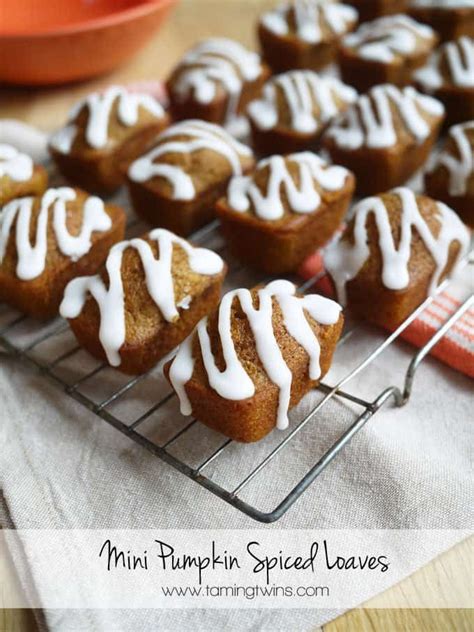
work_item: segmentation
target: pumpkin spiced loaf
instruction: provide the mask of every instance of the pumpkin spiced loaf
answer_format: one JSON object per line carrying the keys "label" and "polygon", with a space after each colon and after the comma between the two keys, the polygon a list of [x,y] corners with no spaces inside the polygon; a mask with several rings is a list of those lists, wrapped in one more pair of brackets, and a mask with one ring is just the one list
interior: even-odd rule
{"label": "pumpkin spiced loaf", "polygon": [[243,136],[248,129],[244,113],[247,103],[258,95],[263,84],[270,75],[270,69],[261,62],[259,55],[247,49],[237,42],[224,38],[210,38],[199,43],[187,53],[173,71],[167,82],[167,89],[169,94],[171,110],[175,118],[182,120],[193,118],[201,119],[224,126],[236,136]]}
{"label": "pumpkin spiced loaf", "polygon": [[329,126],[323,138],[323,145],[329,152],[334,163],[344,165],[356,175],[357,190],[361,195],[377,193],[402,184],[414,174],[426,161],[436,139],[444,117],[444,108],[439,101],[419,93],[412,86],[401,89],[389,84],[376,86],[362,96],[344,113]]}
{"label": "pumpkin spiced loaf", "polygon": [[353,208],[352,217],[341,237],[330,246],[325,254],[325,266],[334,285],[339,302],[360,318],[389,329],[395,329],[428,297],[447,276],[451,275],[457,263],[467,252],[470,238],[469,231],[452,210],[442,203],[421,195],[417,195],[407,188],[399,188],[380,195],[364,199]]}
{"label": "pumpkin spiced loaf", "polygon": [[447,124],[460,123],[474,119],[474,39],[464,36],[455,41],[447,42],[437,49],[432,55],[425,66],[416,71],[414,77],[416,85],[421,91],[431,95],[438,99],[444,104],[446,111],[446,120]]}
{"label": "pumpkin spiced loaf", "polygon": [[288,427],[288,410],[297,404],[307,392],[316,386],[329,369],[336,344],[342,330],[343,320],[340,306],[333,301],[314,294],[304,296],[296,293],[294,285],[287,281],[280,280],[252,290],[240,289],[231,291],[223,297],[217,310],[210,316],[200,321],[193,333],[180,347],[175,358],[165,366],[165,373],[179,398],[183,415],[193,414],[199,421],[237,441],[246,442],[258,441],[276,427],[282,430]]}
{"label": "pumpkin spiced loaf", "polygon": [[258,163],[255,171],[249,176],[235,177],[231,180],[226,195],[217,203],[217,213],[231,252],[241,261],[271,274],[295,271],[305,258],[328,241],[340,226],[346,214],[355,186],[354,176],[345,168],[328,164],[312,152],[302,152],[284,157],[275,155]]}
{"label": "pumpkin spiced loaf", "polygon": [[242,175],[251,170],[255,163],[252,150],[236,140],[221,127],[199,120],[190,120],[175,124],[159,135],[150,151],[133,162],[128,171],[128,185],[134,210],[140,217],[154,226],[164,227],[178,234],[186,236],[213,218],[215,201],[224,194],[228,182],[232,175]]}
{"label": "pumpkin spiced loaf", "polygon": [[217,305],[226,269],[224,262],[217,254],[207,249],[194,247],[185,240],[164,229],[155,229],[141,237],[118,243],[111,249],[104,266],[96,276],[81,277],[73,280],[66,289],[60,311],[62,316],[68,319],[72,330],[80,344],[93,355],[128,374],[142,374],[149,370],[178,344],[187,337],[197,322]]}
{"label": "pumpkin spiced loaf", "polygon": [[342,112],[357,99],[357,92],[334,77],[323,77],[312,71],[306,70],[295,70],[274,77],[265,84],[261,97],[251,102],[247,109],[251,127],[253,145],[260,154],[289,153],[312,149],[316,146],[324,130],[333,118]]}
{"label": "pumpkin spiced loaf", "polygon": [[339,54],[339,60],[342,79],[363,93],[374,85],[388,83],[402,86],[411,84],[413,72],[424,64],[437,42],[437,36],[429,26],[419,23],[405,15],[394,15],[376,19],[372,22],[364,23],[354,32],[347,35],[342,39]]}
{"label": "pumpkin spiced loaf", "polygon": [[357,22],[357,11],[351,6],[337,2],[321,2],[321,0],[290,0],[263,14],[260,18],[258,26],[258,34],[265,61],[269,64],[274,72],[282,72],[295,69],[320,70],[335,60],[340,38],[354,28]]}
{"label": "pumpkin spiced loaf", "polygon": [[56,315],[67,283],[76,276],[94,273],[104,261],[111,246],[123,238],[125,227],[125,212],[118,206],[103,203],[98,197],[91,196],[80,190],[67,187],[48,189],[43,196],[18,198],[5,205],[0,214],[0,302],[4,301],[21,311],[36,318],[46,319]]}
{"label": "pumpkin spiced loaf", "polygon": [[48,178],[45,168],[39,165],[35,165],[29,156],[19,151],[11,145],[0,143],[0,207],[4,205],[11,200],[20,197],[34,195],[40,195],[46,190]]}
{"label": "pumpkin spiced loaf", "polygon": [[443,41],[453,40],[461,36],[466,35],[470,37],[474,37],[474,0],[410,0],[408,11],[415,19],[431,26],[439,35]]}
{"label": "pumpkin spiced loaf", "polygon": [[71,110],[67,124],[53,135],[49,143],[50,152],[60,172],[69,180],[87,190],[107,194],[114,192],[124,182],[124,174],[128,165],[141,153],[155,135],[168,125],[169,119],[161,104],[149,94],[132,93],[121,87],[112,86],[103,93],[94,93],[78,103]]}
{"label": "pumpkin spiced loaf", "polygon": [[452,127],[442,149],[431,162],[425,173],[425,189],[428,195],[444,202],[454,210],[468,226],[474,229],[474,120]]}

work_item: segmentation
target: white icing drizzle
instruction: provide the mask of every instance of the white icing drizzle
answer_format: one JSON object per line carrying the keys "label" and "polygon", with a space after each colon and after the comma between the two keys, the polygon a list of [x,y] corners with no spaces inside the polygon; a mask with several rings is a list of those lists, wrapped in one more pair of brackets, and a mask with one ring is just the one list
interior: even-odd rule
{"label": "white icing drizzle", "polygon": [[348,34],[343,38],[342,45],[351,49],[361,58],[390,63],[395,59],[396,55],[407,56],[415,52],[421,43],[434,43],[435,32],[428,26],[419,23],[407,16],[402,14],[382,17],[361,25],[356,32]]}
{"label": "white icing drizzle", "polygon": [[51,212],[53,219],[53,228],[58,248],[63,255],[75,261],[88,253],[92,245],[92,233],[97,232],[105,232],[111,228],[112,222],[105,210],[104,203],[100,198],[93,196],[87,198],[84,203],[82,228],[77,236],[71,235],[67,228],[67,214],[66,203],[76,200],[76,192],[67,186],[55,189],[48,189],[41,198],[33,246],[30,240],[30,232],[34,199],[33,197],[18,198],[5,205],[0,214],[0,265],[5,255],[13,225],[16,219],[15,239],[18,260],[16,274],[21,280],[32,280],[41,275],[45,269],[48,250],[48,223]]}
{"label": "white icing drizzle", "polygon": [[14,147],[10,145],[1,143],[0,146],[0,178],[6,176],[17,182],[22,182],[27,181],[32,177],[34,168],[33,161],[29,156],[20,152]]}
{"label": "white icing drizzle", "polygon": [[123,254],[129,248],[134,248],[140,257],[145,273],[145,282],[150,295],[166,321],[171,322],[179,319],[178,307],[188,309],[191,297],[185,297],[181,305],[176,305],[172,268],[173,245],[179,245],[187,254],[190,268],[195,272],[202,275],[214,275],[222,272],[224,262],[216,253],[204,248],[195,248],[185,240],[164,229],[154,229],[148,235],[149,239],[158,243],[159,255],[157,259],[149,243],[143,239],[137,238],[121,242],[113,246],[109,253],[106,263],[106,269],[108,276],[108,286],[99,275],[75,278],[67,287],[60,308],[61,317],[72,319],[79,317],[89,293],[97,302],[100,312],[100,321],[99,338],[111,366],[119,366],[121,362],[119,351],[126,339],[126,328],[123,277],[121,271]]}
{"label": "white icing drizzle", "polygon": [[175,71],[177,79],[173,86],[172,90],[180,100],[188,99],[191,95],[198,103],[207,104],[212,102],[216,95],[218,85],[222,86],[228,96],[228,102],[224,125],[234,125],[238,112],[238,108],[244,82],[251,82],[257,80],[262,71],[261,61],[259,55],[244,48],[241,44],[226,38],[210,38],[200,43],[186,54]]}
{"label": "white icing drizzle", "polygon": [[62,153],[70,153],[78,132],[75,120],[83,108],[87,108],[87,121],[84,138],[86,143],[92,148],[97,149],[105,147],[109,141],[108,131],[110,118],[115,101],[118,100],[117,109],[117,117],[121,124],[128,127],[132,127],[137,124],[140,108],[146,109],[149,113],[160,119],[165,115],[162,105],[153,97],[149,94],[128,92],[124,87],[112,86],[103,93],[92,93],[73,107],[69,113],[68,124],[53,135],[50,140],[51,146]]}
{"label": "white icing drizzle", "polygon": [[248,107],[248,114],[256,126],[265,130],[276,127],[281,122],[278,101],[278,93],[282,95],[289,111],[291,120],[290,127],[297,132],[311,134],[316,132],[340,111],[336,101],[336,97],[346,104],[353,103],[357,97],[357,92],[351,87],[332,77],[321,77],[315,72],[297,70],[278,75],[265,84],[261,98],[251,102]]}
{"label": "white icing drizzle", "polygon": [[415,7],[423,7],[440,9],[445,10],[449,10],[455,8],[474,8],[474,0],[411,0],[411,5]]}
{"label": "white icing drizzle", "polygon": [[437,155],[429,166],[428,171],[431,172],[440,166],[444,166],[448,170],[449,176],[449,180],[448,191],[451,196],[462,196],[467,193],[468,179],[474,175],[474,149],[472,143],[467,136],[467,132],[471,129],[474,133],[474,120],[466,123],[454,126],[450,129],[449,134],[455,145],[457,155],[451,153],[446,150],[442,151]]}
{"label": "white icing drizzle", "polygon": [[[132,163],[129,168],[128,174],[131,180],[138,182],[144,182],[154,177],[162,177],[168,180],[173,189],[173,200],[191,200],[195,198],[196,192],[192,177],[180,166],[166,163],[166,154],[173,153],[191,153],[206,149],[216,152],[225,158],[228,162],[234,175],[242,175],[241,157],[249,157],[253,155],[251,149],[235,140],[232,136],[219,126],[199,120],[189,120],[173,125],[158,136],[156,146],[149,152]],[[159,162],[154,162],[159,158],[163,159]]]}
{"label": "white icing drizzle", "polygon": [[193,334],[184,341],[171,365],[169,373],[170,380],[179,398],[182,414],[189,415],[193,412],[184,386],[192,377],[195,362],[192,351],[193,339],[197,335],[205,368],[210,386],[222,397],[229,400],[238,401],[255,396],[255,386],[238,357],[231,333],[231,311],[233,300],[237,298],[249,322],[255,341],[256,351],[269,378],[280,390],[277,417],[277,428],[282,430],[288,427],[288,417],[292,380],[292,373],[284,360],[273,330],[272,321],[273,310],[272,297],[280,306],[287,331],[304,349],[309,357],[309,376],[312,381],[320,378],[320,344],[305,315],[305,311],[321,325],[334,325],[340,317],[341,307],[333,301],[318,295],[295,296],[296,288],[291,282],[277,279],[258,291],[259,305],[254,308],[251,293],[248,289],[239,289],[228,292],[221,300],[218,315],[218,329],[226,368],[221,371],[216,365],[207,328],[208,320],[207,316],[199,322]]}
{"label": "white icing drizzle", "polygon": [[334,282],[338,298],[342,305],[346,305],[346,283],[356,277],[370,255],[370,249],[368,244],[367,221],[369,215],[373,213],[378,231],[378,242],[382,258],[382,272],[381,281],[386,288],[396,291],[406,289],[410,282],[408,266],[411,254],[412,231],[416,230],[433,259],[436,265],[429,287],[429,295],[434,292],[439,283],[439,279],[447,263],[450,244],[457,240],[461,245],[458,261],[464,256],[468,249],[470,237],[468,230],[453,211],[441,202],[437,203],[437,218],[442,225],[436,239],[419,210],[415,194],[409,188],[397,188],[392,191],[400,198],[400,239],[397,250],[393,238],[387,209],[381,197],[377,196],[366,198],[356,205],[353,210],[354,226],[354,245],[341,238],[331,244],[325,255],[325,265]]}
{"label": "white icing drizzle", "polygon": [[420,143],[427,138],[430,133],[430,126],[424,119],[420,112],[434,116],[442,116],[444,109],[441,103],[431,97],[421,94],[411,87],[400,89],[393,85],[377,85],[366,94],[359,97],[356,103],[330,125],[325,135],[334,139],[337,145],[349,149],[356,149],[364,145],[373,148],[390,147],[396,144],[397,136],[391,106],[395,106],[408,132]]}
{"label": "white icing drizzle", "polygon": [[[349,173],[347,169],[337,166],[330,166],[318,156],[310,152],[302,152],[284,157],[276,155],[261,161],[257,164],[257,172],[268,168],[268,177],[266,189],[263,193],[254,180],[255,176],[247,176],[235,177],[231,180],[228,189],[228,206],[237,212],[246,212],[252,207],[257,217],[264,220],[277,220],[284,216],[284,205],[281,197],[282,189],[285,191],[291,211],[295,213],[312,213],[320,207],[321,197],[316,183],[325,190],[334,191],[340,190],[343,186]],[[295,164],[299,171],[299,186],[287,167],[289,163]]]}
{"label": "white icing drizzle", "polygon": [[448,74],[448,83],[461,87],[474,87],[474,39],[464,36],[455,41],[447,42],[434,52],[426,65],[415,72],[415,78],[425,91],[432,92],[442,87],[445,82],[442,71],[442,63],[444,63]]}
{"label": "white icing drizzle", "polygon": [[268,30],[278,35],[284,36],[290,34],[290,27],[289,23],[290,13],[293,12],[295,24],[295,34],[298,39],[311,44],[316,44],[324,40],[322,24],[325,24],[332,34],[337,36],[347,32],[348,28],[357,20],[357,12],[353,7],[335,2],[321,2],[321,0],[295,0],[284,4],[264,14],[261,18],[261,24]]}

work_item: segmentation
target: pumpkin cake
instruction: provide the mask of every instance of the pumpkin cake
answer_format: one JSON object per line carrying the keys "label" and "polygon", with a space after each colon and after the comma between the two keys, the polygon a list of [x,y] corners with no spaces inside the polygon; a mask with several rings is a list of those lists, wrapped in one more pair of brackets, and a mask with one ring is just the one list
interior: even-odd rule
{"label": "pumpkin cake", "polygon": [[429,26],[419,23],[405,15],[392,15],[361,24],[356,31],[347,35],[342,39],[339,51],[339,60],[342,79],[355,87],[361,92],[365,92],[374,85],[388,83],[403,86],[411,83],[413,72],[424,64],[437,42],[437,36]]}
{"label": "pumpkin cake", "polygon": [[335,347],[343,326],[343,318],[340,306],[336,302],[315,294],[297,295],[294,284],[280,280],[251,290],[239,289],[228,292],[222,299],[216,312],[199,322],[192,335],[181,345],[175,358],[165,366],[165,373],[179,398],[183,415],[193,415],[204,424],[236,441],[257,442],[276,427],[281,430],[288,428],[288,410],[296,405],[304,395],[317,385],[329,369]]}
{"label": "pumpkin cake", "polygon": [[120,207],[105,203],[100,199],[77,189],[62,187],[54,189],[48,189],[43,196],[19,198],[9,202],[0,212],[0,299],[24,313],[36,318],[45,319],[56,315],[66,286],[71,279],[82,274],[92,274],[101,266],[111,246],[123,238],[125,227],[125,213]]}
{"label": "pumpkin cake", "polygon": [[324,244],[333,236],[345,217],[355,186],[355,179],[349,171],[342,167],[330,165],[311,152],[302,152],[284,157],[275,155],[258,163],[256,169],[251,175],[231,178],[226,197],[217,203],[217,215],[221,222],[222,230],[231,251],[239,260],[270,274],[278,274],[295,271],[306,257]]}
{"label": "pumpkin cake", "polygon": [[127,374],[144,374],[177,345],[189,335],[196,323],[217,305],[226,269],[224,262],[217,254],[207,249],[194,247],[185,240],[164,229],[155,229],[142,237],[118,243],[111,249],[104,266],[97,275],[76,278],[67,286],[60,310],[62,316],[68,319],[72,330],[80,344],[94,356]]}
{"label": "pumpkin cake", "polygon": [[324,130],[332,119],[345,110],[357,97],[357,92],[334,77],[322,77],[313,71],[305,70],[294,70],[274,77],[265,84],[261,97],[251,102],[246,110],[250,120],[253,146],[262,155],[291,153],[315,148]]}
{"label": "pumpkin cake", "polygon": [[4,205],[8,202],[18,197],[40,195],[44,192],[47,186],[48,176],[45,168],[39,165],[35,165],[29,156],[19,151],[11,145],[2,143],[0,146],[0,207]]}
{"label": "pumpkin cake", "polygon": [[339,302],[360,318],[389,329],[395,329],[429,296],[446,277],[451,275],[457,263],[467,252],[470,239],[469,231],[453,210],[442,203],[421,195],[417,195],[408,188],[398,188],[383,194],[362,200],[352,209],[352,217],[341,237],[328,248],[325,254],[325,266],[333,282]]}
{"label": "pumpkin cake", "polygon": [[224,194],[228,182],[233,175],[241,175],[251,170],[255,163],[251,149],[234,139],[229,133],[219,126],[200,120],[190,120],[175,124],[159,135],[150,151],[133,162],[128,171],[128,186],[133,206],[137,215],[154,226],[164,227],[178,234],[186,236],[213,218],[215,202]]}
{"label": "pumpkin cake", "polygon": [[428,157],[436,139],[444,117],[444,109],[441,103],[431,97],[419,94],[413,87],[398,88],[388,84],[373,87],[367,94],[360,96],[356,103],[352,106],[329,126],[323,138],[323,145],[329,152],[334,163],[343,165],[352,171],[356,177],[357,190],[361,195],[378,193],[404,183],[421,167]]}
{"label": "pumpkin cake", "polygon": [[112,86],[103,93],[94,93],[77,103],[71,110],[66,126],[57,131],[51,138],[49,145],[50,152],[59,170],[68,180],[87,190],[107,195],[113,193],[124,181],[126,168],[144,149],[155,136],[169,124],[169,118],[161,104],[149,94],[129,92],[121,87]]}
{"label": "pumpkin cake", "polygon": [[444,202],[456,211],[464,222],[474,229],[474,120],[454,126],[449,130],[449,134],[441,151],[434,157],[425,174],[425,189],[428,195]]}
{"label": "pumpkin cake", "polygon": [[353,29],[357,22],[357,12],[352,6],[335,2],[322,2],[318,0],[291,0],[263,14],[260,18],[258,26],[258,35],[264,58],[274,72],[283,72],[288,70],[301,69],[320,70],[335,60],[340,38]]}

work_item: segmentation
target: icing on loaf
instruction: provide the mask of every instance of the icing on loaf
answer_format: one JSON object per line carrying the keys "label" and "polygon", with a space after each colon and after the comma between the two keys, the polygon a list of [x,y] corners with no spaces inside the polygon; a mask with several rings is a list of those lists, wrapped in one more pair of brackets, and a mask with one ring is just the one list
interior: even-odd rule
{"label": "icing on loaf", "polygon": [[99,275],[76,278],[67,286],[59,312],[64,318],[71,319],[78,317],[81,312],[89,294],[94,298],[98,305],[100,313],[100,323],[99,338],[111,366],[119,366],[121,362],[119,351],[126,339],[126,330],[124,292],[122,273],[122,258],[126,249],[134,248],[140,256],[145,275],[145,281],[149,294],[167,322],[179,320],[178,306],[185,310],[190,305],[185,301],[184,305],[176,305],[172,271],[172,257],[174,245],[179,245],[187,254],[190,268],[196,273],[204,275],[215,275],[222,271],[224,264],[222,259],[215,253],[207,249],[194,247],[185,240],[164,229],[153,229],[147,237],[158,244],[159,254],[157,259],[148,241],[138,238],[118,243],[111,248],[105,265],[108,277],[108,286]]}
{"label": "icing on loaf", "polygon": [[[265,84],[261,98],[250,103],[248,107],[248,113],[254,124],[261,129],[271,129],[283,124],[282,118],[285,110],[289,112],[289,127],[295,131],[308,134],[315,133],[340,111],[342,102],[344,106],[355,101],[358,93],[351,87],[332,77],[320,77],[317,73],[309,71],[292,71],[276,76]],[[285,103],[282,107],[281,97]]]}
{"label": "icing on loaf", "polygon": [[246,49],[240,43],[224,38],[210,38],[200,43],[188,52],[173,73],[176,78],[172,85],[172,91],[179,99],[183,100],[193,97],[198,103],[207,104],[212,102],[217,95],[218,85],[222,88],[228,96],[228,100],[225,124],[230,124],[237,115],[240,98],[244,82],[252,82],[258,79],[262,71],[261,61],[259,55]]}
{"label": "icing on loaf", "polygon": [[87,109],[87,120],[84,135],[84,139],[87,145],[95,149],[103,149],[109,141],[109,122],[116,101],[118,106],[116,110],[118,121],[126,127],[134,127],[138,121],[140,108],[144,109],[157,118],[162,118],[165,113],[161,104],[149,94],[128,92],[124,87],[112,86],[102,93],[93,93],[76,104],[70,111],[67,125],[53,134],[49,143],[58,151],[66,154],[70,152],[78,133],[78,128],[75,121],[83,109]]}
{"label": "icing on loaf", "polygon": [[449,247],[453,241],[458,241],[461,246],[458,261],[464,256],[468,249],[470,237],[469,232],[454,211],[441,202],[437,203],[437,218],[441,225],[438,237],[434,236],[419,210],[415,194],[409,188],[397,188],[392,191],[398,196],[400,201],[400,237],[398,247],[395,245],[387,209],[381,197],[377,196],[367,198],[358,203],[352,210],[352,217],[354,221],[354,244],[350,243],[341,237],[328,248],[325,255],[325,265],[334,282],[338,298],[342,305],[346,305],[346,284],[357,276],[371,254],[368,243],[367,220],[369,215],[374,215],[378,233],[378,243],[382,259],[382,269],[381,280],[384,286],[391,290],[402,290],[408,287],[410,280],[408,266],[411,255],[412,235],[415,228],[436,265],[429,287],[429,295],[434,292],[439,283],[439,279],[448,261]]}
{"label": "icing on loaf", "polygon": [[444,110],[442,104],[431,97],[421,94],[411,87],[400,89],[393,85],[386,84],[375,86],[366,94],[359,97],[355,104],[350,107],[340,118],[330,125],[326,133],[327,137],[332,138],[338,146],[348,149],[357,149],[363,146],[371,148],[381,148],[394,146],[398,140],[392,108],[396,110],[401,122],[409,133],[420,143],[428,137],[431,131],[430,126],[422,115],[436,117],[442,117]]}
{"label": "icing on loaf", "polygon": [[226,369],[220,370],[216,365],[207,328],[208,320],[207,316],[199,322],[194,332],[181,345],[169,371],[169,378],[179,398],[182,414],[189,415],[193,412],[185,389],[186,383],[191,379],[194,370],[193,339],[197,337],[210,387],[225,399],[238,401],[253,397],[256,387],[238,356],[231,333],[232,305],[234,300],[238,300],[253,333],[257,353],[269,378],[280,390],[277,417],[277,428],[282,429],[288,428],[288,416],[292,379],[292,373],[284,360],[273,330],[272,322],[273,310],[273,299],[279,304],[287,331],[304,349],[309,357],[309,378],[316,381],[321,375],[320,363],[320,347],[317,337],[307,320],[305,311],[321,325],[333,325],[339,320],[341,307],[333,301],[318,295],[296,296],[295,286],[286,280],[277,280],[258,290],[259,305],[254,307],[251,291],[244,289],[229,291],[222,299],[218,311],[218,329]]}
{"label": "icing on loaf", "polygon": [[353,53],[362,58],[379,62],[389,63],[398,57],[402,58],[415,54],[419,50],[431,45],[435,40],[435,33],[430,27],[419,23],[405,15],[394,15],[392,16],[382,17],[367,23],[363,23],[356,32],[348,34],[343,38],[342,45],[352,50]]}
{"label": "icing on loaf", "polygon": [[292,34],[292,26],[294,22],[294,35],[304,42],[311,44],[317,44],[328,39],[324,32],[330,32],[331,38],[344,34],[357,19],[357,12],[353,7],[335,2],[322,2],[318,0],[293,0],[292,2],[284,4],[262,15],[260,22],[267,30],[281,36]]}
{"label": "icing on loaf", "polygon": [[446,84],[465,88],[474,87],[474,39],[464,36],[457,40],[445,43],[433,53],[428,62],[424,67],[415,72],[415,78],[425,91],[432,92],[442,87]]}
{"label": "icing on loaf", "polygon": [[449,131],[449,137],[453,141],[455,149],[454,152],[445,149],[435,156],[427,171],[431,172],[441,166],[445,167],[448,171],[449,177],[448,191],[451,196],[462,196],[467,193],[468,183],[469,179],[474,176],[474,120],[466,123],[454,126]]}
{"label": "icing on loaf", "polygon": [[415,7],[434,8],[442,10],[448,10],[458,8],[474,8],[474,0],[411,0],[411,5]]}
{"label": "icing on loaf", "polygon": [[5,205],[0,213],[0,265],[3,261],[15,221],[15,241],[18,260],[16,272],[19,279],[30,280],[37,278],[44,272],[48,251],[48,227],[52,216],[52,225],[58,249],[63,255],[74,261],[89,253],[92,245],[92,236],[94,232],[105,232],[111,228],[112,222],[105,210],[103,201],[99,197],[91,196],[84,201],[82,227],[80,233],[74,236],[70,234],[67,228],[67,203],[76,200],[76,192],[67,186],[55,189],[48,189],[41,198],[39,212],[36,219],[36,229],[32,245],[30,235],[33,207],[36,198],[30,197],[18,198]]}
{"label": "icing on loaf", "polygon": [[252,151],[248,147],[237,141],[227,132],[219,126],[199,120],[190,120],[173,125],[158,136],[157,143],[152,150],[132,163],[128,172],[130,179],[137,182],[144,182],[155,177],[165,178],[173,188],[172,200],[191,200],[195,198],[196,192],[192,176],[186,172],[186,168],[166,161],[166,155],[174,153],[183,154],[197,152],[203,150],[209,150],[218,153],[227,160],[233,175],[242,175],[241,157],[252,157]]}
{"label": "icing on loaf", "polygon": [[0,144],[0,178],[5,176],[10,178],[15,181],[20,182],[28,181],[33,176],[33,161],[29,156],[20,152],[13,146],[6,144]]}
{"label": "icing on loaf", "polygon": [[[290,211],[297,213],[311,213],[319,208],[321,201],[320,187],[330,191],[334,191],[342,189],[349,173],[347,169],[337,166],[330,166],[318,156],[310,152],[302,152],[285,157],[275,156],[260,161],[257,165],[256,172],[268,169],[268,177],[266,186],[264,191],[256,184],[254,176],[246,176],[234,177],[229,184],[227,198],[227,205],[236,212],[246,212],[251,209],[258,218],[265,220],[277,220],[284,216],[285,209],[282,199],[282,192],[285,192]],[[298,183],[290,172],[289,167],[292,163],[298,170]]]}

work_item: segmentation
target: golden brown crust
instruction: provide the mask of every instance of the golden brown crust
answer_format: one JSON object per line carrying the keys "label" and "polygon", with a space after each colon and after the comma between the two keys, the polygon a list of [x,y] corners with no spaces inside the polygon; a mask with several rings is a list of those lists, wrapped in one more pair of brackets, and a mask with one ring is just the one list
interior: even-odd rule
{"label": "golden brown crust", "polygon": [[[411,255],[408,265],[410,283],[404,290],[393,290],[386,288],[382,281],[382,256],[379,245],[378,231],[373,214],[369,214],[366,224],[370,254],[357,276],[346,284],[348,309],[356,316],[392,331],[411,314],[427,297],[430,283],[436,268],[436,264],[417,231],[412,229]],[[395,245],[398,247],[400,235],[401,202],[399,196],[390,192],[379,195],[387,209]],[[438,236],[441,225],[437,218],[436,201],[422,195],[417,195],[416,199],[420,213],[434,236]],[[461,245],[455,241],[450,245],[448,262],[440,278],[440,282],[450,274],[455,263]],[[353,244],[354,219],[349,223],[342,239]]]}
{"label": "golden brown crust", "polygon": [[[434,170],[428,172],[424,174],[425,189],[428,195],[437,200],[441,200],[456,212],[467,225],[474,229],[474,171],[466,179],[466,192],[462,195],[450,195],[450,172],[444,164],[437,164]],[[447,136],[442,152],[452,156],[457,160],[461,158],[458,147],[451,136]],[[469,141],[474,156],[474,125],[473,128],[465,130],[465,134]]]}
{"label": "golden brown crust", "polygon": [[[182,70],[178,68],[174,72],[170,77],[166,83],[167,90],[170,96],[170,106],[173,116],[177,120],[184,120],[192,118],[196,118],[220,125],[224,125],[226,121],[229,104],[229,96],[222,88],[222,86],[217,85],[216,96],[210,103],[201,103],[191,96],[185,99],[180,98],[176,92],[175,87]],[[244,114],[247,104],[259,95],[264,84],[269,78],[271,73],[270,69],[266,64],[262,64],[261,73],[259,77],[253,81],[244,81],[240,97],[236,109],[236,115]]]}
{"label": "golden brown crust", "polygon": [[[345,33],[337,34],[330,28],[324,19],[320,18],[320,25],[323,35],[321,41],[315,44],[304,41],[295,35],[295,23],[294,10],[290,9],[289,18],[290,33],[282,35],[277,34],[266,28],[262,22],[258,23],[257,32],[264,58],[275,73],[296,69],[320,70],[334,61],[336,57],[340,39]],[[348,24],[346,33],[356,27],[357,19]]]}
{"label": "golden brown crust", "polygon": [[358,195],[368,195],[380,193],[405,183],[427,160],[438,136],[444,117],[428,113],[417,107],[418,111],[430,128],[430,134],[420,143],[411,134],[402,120],[399,112],[391,102],[391,108],[397,140],[395,146],[378,148],[368,147],[364,144],[356,149],[351,149],[340,146],[330,135],[324,135],[322,143],[325,149],[329,152],[333,163],[343,165],[355,174],[357,191]]}
{"label": "golden brown crust", "polygon": [[15,198],[27,196],[39,196],[46,190],[48,182],[48,175],[46,169],[40,165],[35,165],[33,171],[32,177],[27,181],[16,181],[6,175],[0,177],[0,208]]}
{"label": "golden brown crust", "polygon": [[[324,245],[333,236],[345,217],[355,186],[355,177],[349,173],[342,189],[335,191],[329,191],[321,187],[317,181],[313,180],[315,188],[321,196],[321,203],[317,210],[309,214],[298,214],[291,211],[284,187],[280,190],[284,209],[284,216],[280,219],[268,221],[261,219],[255,214],[252,203],[249,212],[239,213],[230,208],[227,197],[220,199],[216,205],[217,215],[221,222],[221,228],[231,251],[237,258],[245,263],[270,274],[278,274],[295,271],[305,258],[314,251]],[[270,169],[266,167],[254,173],[253,179],[262,193],[266,193]],[[287,159],[285,163],[297,186],[301,184],[297,165]]]}
{"label": "golden brown crust", "polygon": [[418,21],[429,25],[437,32],[442,41],[454,40],[463,35],[474,37],[474,8],[464,7],[431,7],[415,6],[411,5],[408,10],[409,14]]}
{"label": "golden brown crust", "polygon": [[124,182],[124,174],[130,163],[142,153],[156,136],[169,125],[170,119],[167,113],[159,119],[143,107],[139,107],[137,124],[130,126],[124,125],[117,116],[118,97],[114,102],[109,120],[108,131],[108,141],[106,147],[97,149],[89,145],[85,137],[85,132],[88,120],[88,111],[86,105],[81,109],[72,123],[77,126],[77,132],[69,154],[60,152],[50,143],[49,150],[52,157],[62,175],[72,182],[88,191],[106,195],[113,193]]}
{"label": "golden brown crust", "polygon": [[[110,248],[124,237],[126,218],[123,208],[106,203],[105,209],[112,221],[112,228],[105,232],[94,232],[92,236],[92,247],[88,253],[75,262],[61,253],[57,245],[53,227],[52,214],[48,215],[47,254],[45,270],[39,277],[28,281],[20,280],[15,273],[18,260],[14,235],[16,220],[13,225],[10,238],[7,245],[5,256],[0,266],[0,302],[4,301],[26,314],[39,319],[47,319],[57,315],[66,285],[75,277],[95,273],[105,259]],[[85,192],[75,189],[77,196],[74,201],[67,202],[67,228],[71,235],[78,235],[82,226],[84,200],[88,197]],[[30,228],[30,242],[34,239],[41,198],[37,198],[34,203]]]}
{"label": "golden brown crust", "polygon": [[[239,401],[233,401],[222,398],[210,387],[197,338],[194,338],[193,355],[196,361],[192,377],[184,387],[191,403],[194,416],[206,425],[236,441],[245,442],[254,442],[260,440],[275,427],[278,403],[279,389],[268,377],[257,353],[252,331],[238,301],[234,300],[231,317],[231,332],[237,355],[244,366],[255,386],[255,395],[251,398]],[[309,380],[308,370],[309,360],[307,353],[288,333],[285,327],[282,314],[277,301],[273,298],[273,314],[272,321],[274,333],[283,357],[293,376],[290,403],[290,408],[298,404],[302,397],[320,382]],[[306,317],[312,329],[317,335],[321,349],[320,363],[322,379],[330,367],[334,350],[343,327],[343,318],[342,313],[336,325],[325,326],[320,325],[306,312]],[[216,311],[209,319],[208,330],[217,366],[222,369],[224,364],[217,327],[218,318]],[[255,305],[258,301],[257,294],[258,287],[252,290]],[[169,378],[170,363],[165,366],[165,375]]]}
{"label": "golden brown crust", "polygon": [[[219,275],[209,276],[196,273],[189,267],[188,256],[180,246],[175,244],[173,248],[172,270],[176,305],[189,296],[192,300],[188,309],[178,307],[180,318],[175,322],[167,322],[147,290],[143,265],[140,257],[134,248],[129,248],[124,252],[121,269],[124,287],[125,307],[126,340],[120,351],[121,364],[117,369],[128,374],[142,374],[151,369],[162,358],[187,337],[199,320],[215,308],[219,300],[221,287],[226,273],[226,267]],[[76,318],[69,321],[72,330],[81,345],[97,358],[107,360],[99,338],[100,316],[98,305],[94,298],[89,296],[80,315]],[[157,257],[159,249],[156,241],[144,236]],[[108,282],[107,271],[103,267],[100,273],[104,281]]]}
{"label": "golden brown crust", "polygon": [[[232,168],[227,158],[211,149],[204,148],[197,151],[183,153],[167,152],[156,161],[179,167],[192,178],[196,194],[193,200],[173,200],[173,188],[167,178],[156,176],[144,182],[136,182],[127,176],[127,184],[135,213],[153,226],[164,227],[181,236],[186,236],[213,219],[215,202],[223,195],[232,174]],[[254,156],[239,156],[243,173],[248,173],[255,165]],[[172,141],[189,140],[187,134],[175,134]]]}

